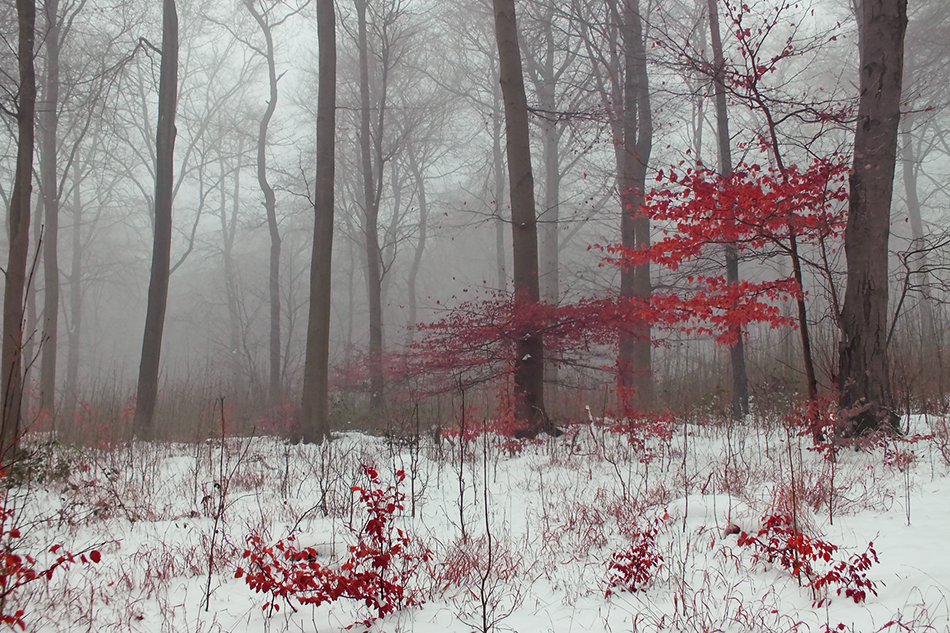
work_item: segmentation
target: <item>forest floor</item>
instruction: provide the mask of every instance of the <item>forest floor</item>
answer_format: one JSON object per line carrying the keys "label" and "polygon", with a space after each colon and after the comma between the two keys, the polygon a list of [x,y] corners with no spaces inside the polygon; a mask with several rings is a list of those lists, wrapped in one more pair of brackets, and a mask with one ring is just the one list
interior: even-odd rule
{"label": "forest floor", "polygon": [[20,610],[29,631],[274,632],[361,630],[430,633],[501,631],[579,633],[634,631],[950,631],[950,439],[945,419],[916,417],[907,422],[917,441],[887,439],[861,450],[841,449],[833,461],[783,424],[710,425],[677,423],[634,430],[591,424],[576,425],[560,438],[517,442],[491,434],[426,436],[413,443],[350,433],[322,446],[291,445],[276,438],[231,438],[195,444],[142,443],[102,448],[72,448],[35,439],[23,484],[9,492],[1,541],[40,572],[52,566],[65,549],[76,561],[36,580],[7,572],[4,615]]}

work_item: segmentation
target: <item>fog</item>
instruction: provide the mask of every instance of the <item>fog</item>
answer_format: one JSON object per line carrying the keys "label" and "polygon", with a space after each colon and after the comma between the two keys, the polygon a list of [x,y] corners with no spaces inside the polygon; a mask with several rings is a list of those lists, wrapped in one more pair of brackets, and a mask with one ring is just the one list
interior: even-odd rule
{"label": "fog", "polygon": [[[280,243],[280,394],[269,393],[269,263],[271,239],[258,172],[258,136],[269,97],[265,39],[245,3],[178,0],[180,38],[170,281],[161,360],[159,419],[183,415],[186,400],[206,414],[220,398],[241,403],[253,415],[300,400],[306,344],[314,209],[317,41],[314,5],[299,1],[251,3],[271,27],[279,95],[266,135],[266,178],[273,190]],[[48,0],[36,8],[37,142],[24,346],[30,424],[39,422],[40,352],[45,345],[58,348],[53,416],[62,429],[79,401],[103,411],[121,411],[134,395],[146,312],[154,221],[155,153],[162,17],[160,3]],[[490,299],[512,291],[511,227],[507,185],[497,188],[506,139],[490,4],[435,3],[424,0],[369,0],[367,12],[373,182],[378,186],[383,345],[387,357],[414,352],[407,342],[425,340],[415,326],[444,318],[465,302]],[[541,253],[539,267],[544,302],[563,305],[619,292],[620,272],[597,247],[619,243],[622,210],[612,127],[616,122],[608,63],[619,61],[619,35],[597,3],[520,2],[518,6]],[[947,210],[950,205],[950,146],[947,139],[950,54],[945,5],[932,0],[912,5],[906,40],[902,123],[892,211],[890,307],[895,384],[908,403],[936,396],[919,366],[907,364],[921,350],[944,348]],[[850,156],[858,91],[857,29],[850,2],[824,0],[781,7],[781,20],[768,22],[778,9],[763,2],[721,13],[726,60],[742,65],[733,19],[760,30],[761,56],[773,65],[757,86],[777,120],[776,130],[785,164],[805,166],[817,157]],[[337,7],[337,134],[330,357],[331,397],[340,425],[363,415],[368,388],[358,367],[366,360],[370,328],[360,123],[358,32],[355,5],[343,2]],[[718,166],[707,3],[642,3],[654,140],[645,183],[650,188],[674,167]],[[654,380],[661,405],[719,414],[729,409],[729,352],[707,333],[654,329]],[[804,280],[820,387],[829,390],[837,374],[837,312],[845,281],[841,236],[803,244]],[[752,324],[746,344],[753,397],[769,408],[775,389],[793,399],[804,391],[797,330]],[[556,418],[578,418],[595,393],[606,402],[617,352],[612,345],[599,344],[583,361],[561,367],[549,388]],[[44,152],[44,111],[57,112],[55,196],[58,200],[59,321],[55,333],[45,330],[44,302],[50,282],[44,267],[44,189],[38,166]],[[0,157],[0,195],[9,207],[16,158],[17,22],[12,3],[5,2],[0,19],[5,45],[0,52],[0,95],[7,125]],[[774,167],[763,110],[734,90],[728,100],[733,160]],[[675,269],[652,266],[653,289],[683,292],[698,274],[722,274],[722,249],[710,248],[702,257]],[[741,278],[759,281],[788,277],[791,263],[779,247],[743,252]],[[49,102],[49,11],[55,11],[61,45],[58,102]],[[395,379],[386,386],[391,401],[426,387],[417,375],[411,387]],[[920,323],[923,305],[935,315],[939,340]],[[651,230],[656,241],[676,227],[657,220]],[[924,241],[912,231],[912,204],[919,213]],[[928,277],[922,276],[914,250],[928,255]],[[788,299],[775,305],[791,317],[795,305]]]}

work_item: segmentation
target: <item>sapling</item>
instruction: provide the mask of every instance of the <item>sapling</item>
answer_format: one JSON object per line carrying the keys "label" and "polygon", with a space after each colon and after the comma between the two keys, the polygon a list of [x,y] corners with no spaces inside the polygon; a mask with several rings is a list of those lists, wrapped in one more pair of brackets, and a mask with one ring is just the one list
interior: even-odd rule
{"label": "sapling", "polygon": [[213,488],[217,494],[217,503],[213,505],[213,497],[211,502],[213,522],[207,562],[207,580],[204,597],[204,609],[207,613],[210,608],[211,586],[215,563],[215,549],[221,525],[224,521],[225,513],[228,503],[228,494],[232,480],[247,456],[251,443],[247,442],[233,465],[228,465],[229,455],[227,448],[227,429],[224,408],[224,397],[219,400],[221,419],[221,428],[220,445],[218,455],[217,481],[214,482]]}

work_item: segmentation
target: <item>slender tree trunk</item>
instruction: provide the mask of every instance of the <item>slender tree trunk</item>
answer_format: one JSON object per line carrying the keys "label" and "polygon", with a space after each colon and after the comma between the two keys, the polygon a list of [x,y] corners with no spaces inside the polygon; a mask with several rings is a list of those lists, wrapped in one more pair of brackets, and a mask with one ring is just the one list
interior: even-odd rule
{"label": "slender tree trunk", "polygon": [[319,86],[318,91],[316,188],[314,200],[315,219],[310,282],[310,301],[302,405],[302,440],[309,442],[321,442],[330,437],[329,405],[329,346],[331,315],[331,276],[334,200],[334,154],[335,150],[336,64],[335,21],[333,0],[317,0],[319,63]]}
{"label": "slender tree trunk", "polygon": [[83,214],[80,169],[77,163],[73,163],[72,231],[70,236],[71,242],[71,250],[69,282],[69,310],[71,326],[68,336],[65,393],[67,404],[67,413],[71,414],[79,400],[78,378],[80,355],[80,338],[82,330],[82,258],[82,231]]}
{"label": "slender tree trunk", "polygon": [[[728,124],[728,115],[724,77],[725,65],[718,14],[718,0],[708,0],[711,41],[714,58],[715,75],[714,80],[719,166],[721,176],[727,180],[732,174],[731,142]],[[740,326],[733,326],[731,330],[737,341],[730,346],[730,362],[732,377],[732,416],[734,420],[742,420],[749,412],[749,402],[748,381],[745,361],[743,332]],[[733,286],[739,282],[738,250],[735,244],[730,243],[725,246],[726,282]]]}
{"label": "slender tree trunk", "polygon": [[493,89],[493,102],[495,107],[492,120],[493,146],[492,162],[494,186],[494,203],[495,251],[497,282],[497,287],[502,293],[507,291],[506,255],[505,240],[504,197],[504,155],[502,149],[502,134],[504,117],[503,102],[499,82]]}
{"label": "slender tree trunk", "polygon": [[257,174],[259,185],[264,196],[264,204],[270,238],[269,287],[270,327],[269,344],[269,398],[272,403],[277,403],[281,397],[281,330],[280,275],[281,240],[276,213],[276,196],[267,179],[266,155],[268,128],[277,106],[278,94],[278,80],[271,27],[263,15],[257,11],[254,0],[245,0],[245,5],[260,27],[265,40],[265,53],[269,83],[269,100],[259,125],[257,156]]}
{"label": "slender tree trunk", "polygon": [[224,155],[219,156],[219,164],[221,177],[220,192],[221,198],[219,212],[222,237],[222,251],[225,281],[225,292],[228,311],[228,322],[230,370],[233,391],[244,392],[244,384],[242,366],[242,350],[236,276],[234,271],[233,250],[237,218],[239,207],[240,181],[243,153],[243,140],[239,143],[236,156],[237,164],[234,171],[234,181],[230,215],[228,211],[228,199],[226,183],[227,170]]}
{"label": "slender tree trunk", "polygon": [[927,252],[917,184],[917,168],[919,159],[915,154],[911,129],[911,116],[905,115],[901,120],[901,132],[903,138],[901,163],[907,208],[912,234],[911,248],[917,252],[914,259],[914,271],[917,275],[922,297],[920,304],[920,317],[921,337],[924,349],[932,349],[937,342],[931,290],[931,281],[927,258]]}
{"label": "slender tree trunk", "polygon": [[541,115],[542,139],[541,137],[542,160],[544,168],[544,190],[543,207],[539,215],[541,244],[540,269],[540,288],[542,300],[555,305],[559,297],[559,240],[558,235],[559,213],[560,173],[559,136],[555,116],[556,105],[554,59],[554,42],[550,22],[545,22],[547,48],[541,65],[537,90]]}
{"label": "slender tree trunk", "polygon": [[[640,250],[650,248],[650,219],[642,210],[646,172],[652,148],[652,121],[642,24],[638,0],[625,0],[623,10],[623,35],[625,78],[622,117],[624,143],[620,168],[622,188],[621,193],[622,216],[621,221],[621,240],[624,247]],[[618,359],[621,393],[626,408],[646,412],[654,407],[651,328],[648,322],[632,324],[631,330],[621,336]],[[648,303],[652,293],[649,263],[622,269],[620,296]]]}
{"label": "slender tree trunk", "polygon": [[159,87],[158,118],[156,140],[154,239],[146,318],[134,416],[136,433],[140,439],[150,439],[155,435],[154,414],[157,397],[160,367],[160,357],[169,283],[172,224],[174,149],[176,134],[175,120],[177,103],[178,59],[178,21],[175,0],[163,0],[163,35]]}
{"label": "slender tree trunk", "polygon": [[[514,0],[493,0],[496,38],[499,56],[500,80],[505,108],[506,136],[512,221],[513,275],[516,311],[523,304],[527,310],[540,301],[538,261],[537,217],[535,209],[534,186],[530,154],[527,105],[518,36]],[[530,328],[519,334],[516,342],[514,372],[515,417],[523,426],[521,434],[532,437],[542,432],[560,434],[548,419],[544,406],[544,348],[542,334]]]}
{"label": "slender tree trunk", "polygon": [[410,168],[416,181],[419,209],[418,238],[411,267],[409,272],[407,284],[408,302],[408,346],[412,345],[417,323],[417,278],[426,244],[428,212],[425,177],[412,146],[408,151]]}
{"label": "slender tree trunk", "polygon": [[907,22],[907,0],[863,0],[858,21],[862,37],[860,47],[860,94],[854,145],[854,161],[850,184],[849,214],[845,232],[845,247],[847,259],[847,282],[842,318],[842,340],[840,344],[840,406],[854,420],[856,433],[860,434],[886,426],[896,430],[898,417],[894,411],[889,379],[886,351],[888,290],[887,261],[890,216],[901,102],[904,38]]}
{"label": "slender tree trunk", "polygon": [[[22,408],[25,412],[31,410],[31,390],[30,386],[40,349],[39,343],[41,336],[39,321],[42,312],[38,307],[38,296],[40,291],[38,287],[37,278],[29,278],[25,291],[25,307],[26,311],[23,350],[23,374],[24,388]],[[42,248],[44,224],[38,221],[32,223],[32,243],[36,245],[38,250],[31,265],[36,266],[42,257]],[[34,218],[44,218],[44,213],[43,195],[39,195],[32,213]]]}
{"label": "slender tree trunk", "polygon": [[[559,300],[559,227],[560,163],[558,123],[555,118],[556,104],[556,79],[554,65],[554,40],[551,23],[549,19],[543,23],[547,45],[539,74],[541,80],[537,86],[539,105],[542,111],[542,161],[544,168],[544,190],[543,207],[539,215],[540,227],[540,291],[542,300],[555,306]],[[556,386],[558,366],[550,354],[546,357],[545,370],[545,383]],[[553,12],[549,17],[553,20]]]}
{"label": "slender tree trunk", "polygon": [[58,255],[59,211],[59,192],[57,171],[60,43],[59,0],[45,0],[47,31],[45,39],[46,59],[46,77],[44,95],[40,108],[39,121],[42,134],[40,160],[41,193],[44,201],[45,219],[43,254],[45,284],[44,299],[44,322],[42,330],[41,371],[39,395],[39,407],[52,415],[54,411],[58,344],[58,329],[60,282]]}
{"label": "slender tree trunk", "polygon": [[[376,410],[384,404],[384,382],[382,360],[383,350],[382,329],[382,266],[378,235],[378,193],[374,181],[374,176],[371,151],[368,43],[366,14],[367,0],[356,0],[360,73],[360,143],[363,186],[365,248],[366,252],[369,313],[369,364],[371,399],[371,407]],[[377,162],[381,180],[383,166]],[[383,134],[381,125],[377,134]],[[381,107],[380,116],[384,113]]]}
{"label": "slender tree trunk", "polygon": [[21,409],[23,390],[22,346],[23,341],[24,291],[26,286],[32,180],[36,91],[33,53],[35,36],[35,0],[16,0],[18,27],[17,51],[19,78],[19,89],[17,103],[17,150],[16,167],[8,217],[9,246],[4,293],[3,337],[0,361],[0,381],[2,385],[2,425],[0,429],[0,469],[6,470],[14,460],[21,429]]}

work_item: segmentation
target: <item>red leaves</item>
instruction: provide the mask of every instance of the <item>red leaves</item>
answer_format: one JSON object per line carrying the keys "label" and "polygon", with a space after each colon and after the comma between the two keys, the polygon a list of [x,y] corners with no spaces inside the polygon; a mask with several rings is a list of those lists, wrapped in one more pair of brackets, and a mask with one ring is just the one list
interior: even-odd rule
{"label": "red leaves", "polygon": [[786,515],[774,514],[764,518],[763,526],[754,538],[743,531],[738,538],[739,546],[752,546],[759,549],[757,557],[761,556],[770,562],[776,562],[799,578],[804,576],[812,590],[816,606],[821,606],[824,599],[818,596],[819,591],[833,584],[838,584],[837,594],[850,598],[856,603],[864,601],[868,591],[876,595],[876,582],[868,579],[865,572],[870,568],[873,562],[879,562],[873,543],[869,543],[867,552],[853,556],[848,560],[835,563],[830,570],[821,575],[816,571],[813,564],[822,561],[830,563],[838,547],[794,529],[791,518]]}
{"label": "red leaves", "polygon": [[[6,527],[7,522],[13,520],[13,511],[0,507],[0,540],[4,554],[0,558],[0,622],[14,627],[18,626],[25,631],[24,609],[19,609],[12,615],[3,611],[11,606],[12,600],[19,590],[36,580],[44,579],[48,582],[59,567],[67,567],[77,558],[58,544],[51,545],[46,552],[57,556],[52,563],[37,569],[38,559],[28,554],[19,555],[15,552],[15,548],[23,546],[18,542],[14,543],[14,539],[21,539],[22,535],[19,529]],[[102,559],[99,550],[91,550],[87,558],[86,553],[80,553],[79,560],[85,564],[89,562],[98,563]]]}
{"label": "red leaves", "polygon": [[706,168],[688,169],[681,176],[672,171],[667,180],[678,187],[653,189],[646,197],[643,209],[655,223],[675,225],[677,233],[672,239],[662,239],[645,251],[619,252],[618,265],[632,265],[649,261],[673,268],[700,253],[704,247],[713,244],[734,244],[741,249],[757,249],[780,243],[788,238],[791,230],[800,241],[814,241],[839,235],[844,228],[844,203],[847,199],[848,164],[837,156],[830,160],[817,160],[802,172],[795,165],[788,168],[784,176],[775,169],[762,170],[758,165],[739,164],[730,177],[724,178]]}
{"label": "red leaves", "polygon": [[607,564],[610,575],[605,596],[610,597],[613,588],[618,587],[630,592],[635,592],[646,587],[652,580],[656,572],[662,566],[663,556],[657,551],[655,539],[658,531],[655,525],[642,530],[636,528],[632,534],[632,545],[625,550],[615,553],[612,558]]}
{"label": "red leaves", "polygon": [[[405,368],[410,373],[439,372],[453,379],[486,380],[512,372],[517,341],[527,336],[543,336],[546,356],[561,363],[584,362],[595,346],[613,346],[623,335],[643,330],[642,325],[714,337],[718,343],[730,346],[750,323],[765,323],[774,328],[795,324],[792,318],[782,316],[777,302],[802,295],[798,284],[791,278],[759,282],[727,283],[722,276],[692,276],[686,292],[654,292],[649,300],[608,296],[581,300],[573,304],[554,306],[504,294],[485,301],[464,303],[439,321],[418,327],[425,336],[416,341]],[[658,186],[649,193],[641,210],[664,232],[664,237],[645,249],[633,249],[618,245],[598,248],[606,253],[605,263],[626,267],[652,262],[674,270],[718,245],[732,245],[740,251],[760,250],[768,247],[788,251],[791,236],[800,244],[834,238],[844,230],[848,164],[836,156],[830,160],[817,160],[803,170],[791,165],[784,173],[755,164],[740,164],[731,176],[723,179],[710,169],[675,168],[657,173]]]}
{"label": "red leaves", "polygon": [[249,546],[242,557],[249,560],[249,571],[239,566],[235,572],[235,578],[245,578],[245,582],[257,592],[271,594],[262,608],[279,610],[278,598],[293,607],[293,603],[318,605],[345,597],[361,602],[375,611],[375,617],[382,617],[403,607],[418,604],[422,601],[406,585],[415,573],[420,563],[428,560],[429,550],[416,544],[402,530],[391,525],[396,511],[403,509],[404,494],[398,489],[405,476],[402,470],[395,472],[396,484],[382,489],[377,470],[364,464],[363,469],[372,487],[352,486],[351,491],[359,493],[359,502],[365,505],[369,517],[358,535],[358,544],[349,547],[349,556],[338,571],[317,563],[318,551],[311,547],[298,549],[293,536],[272,546],[265,544],[259,535],[253,533],[246,538]]}

